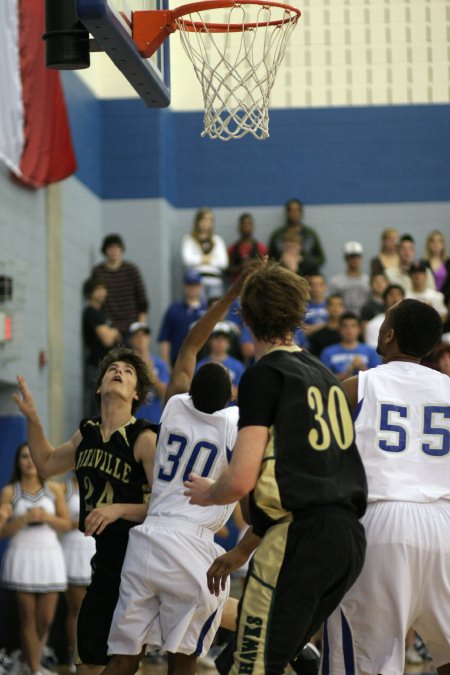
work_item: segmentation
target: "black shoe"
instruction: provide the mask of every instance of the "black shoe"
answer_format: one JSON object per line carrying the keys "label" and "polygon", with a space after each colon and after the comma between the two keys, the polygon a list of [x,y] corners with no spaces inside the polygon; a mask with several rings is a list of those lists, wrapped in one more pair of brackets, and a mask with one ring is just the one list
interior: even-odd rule
{"label": "black shoe", "polygon": [[320,662],[320,654],[317,648],[311,643],[307,643],[303,649],[299,653],[294,660],[289,663],[296,674],[300,675],[318,675]]}
{"label": "black shoe", "polygon": [[[318,675],[319,671],[320,658],[320,654],[316,647],[309,642],[300,652],[296,658],[289,663],[297,675]],[[215,660],[215,665],[220,675],[228,675],[233,664],[234,658],[234,653],[236,646],[235,639],[228,643]]]}

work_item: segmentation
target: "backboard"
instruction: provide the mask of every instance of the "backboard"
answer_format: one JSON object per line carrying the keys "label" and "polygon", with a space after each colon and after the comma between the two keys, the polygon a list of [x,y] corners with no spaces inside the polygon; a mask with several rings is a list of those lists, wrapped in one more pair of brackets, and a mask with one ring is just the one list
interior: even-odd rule
{"label": "backboard", "polygon": [[148,107],[167,107],[170,102],[170,69],[169,43],[167,39],[153,56],[149,58],[142,57],[132,38],[132,11],[144,10],[167,9],[167,0],[76,0],[76,11],[80,20],[91,34],[102,50],[106,52],[109,57],[130,83]]}

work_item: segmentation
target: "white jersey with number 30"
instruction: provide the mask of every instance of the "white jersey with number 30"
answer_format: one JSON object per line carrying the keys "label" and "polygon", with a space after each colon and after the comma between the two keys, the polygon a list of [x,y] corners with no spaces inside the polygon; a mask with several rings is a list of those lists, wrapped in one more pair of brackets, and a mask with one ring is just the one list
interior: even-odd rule
{"label": "white jersey with number 30", "polygon": [[413,362],[394,361],[358,374],[358,399],[355,426],[357,444],[367,475],[369,490],[369,502],[385,500],[394,501],[430,502],[442,499],[450,501],[450,377]]}
{"label": "white jersey with number 30", "polygon": [[184,482],[191,472],[216,480],[231,458],[231,454],[236,440],[239,412],[236,406],[226,408],[211,414],[203,413],[195,408],[189,394],[180,394],[172,397],[166,405],[161,418],[156,454],[149,514],[153,517],[168,517],[184,520],[216,532],[226,523],[236,504],[210,506],[206,508],[189,504],[189,500],[184,494]]}

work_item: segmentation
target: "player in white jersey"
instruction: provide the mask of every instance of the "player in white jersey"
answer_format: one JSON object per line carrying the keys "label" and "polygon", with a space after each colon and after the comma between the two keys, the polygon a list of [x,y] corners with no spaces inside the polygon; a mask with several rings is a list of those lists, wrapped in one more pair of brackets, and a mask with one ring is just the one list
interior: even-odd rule
{"label": "player in white jersey", "polygon": [[206,508],[191,505],[184,493],[184,482],[193,470],[212,480],[216,479],[230,459],[237,432],[238,410],[236,406],[226,407],[231,398],[231,382],[227,370],[220,364],[211,362],[201,367],[194,375],[197,354],[208,338],[213,327],[239,293],[242,283],[241,279],[193,327],[181,347],[165,397],[166,403],[160,422],[153,478],[152,493],[147,520],[131,531],[122,573],[120,596],[114,615],[108,643],[109,653],[114,655],[104,672],[108,675],[127,675],[135,672],[143,646],[158,646],[168,652],[168,671],[170,675],[190,675],[195,673],[197,656],[206,654],[220,622],[222,611],[228,596],[228,586],[216,596],[209,593],[206,572],[223,549],[214,543],[214,533],[223,526],[231,514],[235,504]]}
{"label": "player in white jersey", "polygon": [[343,382],[355,412],[356,441],[366,470],[369,490],[369,506],[362,521],[366,529],[367,545],[366,560],[360,576],[326,623],[322,674],[399,675],[404,671],[406,633],[413,627],[426,643],[440,675],[450,674],[450,378],[419,364],[420,360],[438,343],[442,329],[440,317],[433,308],[416,300],[406,299],[389,309],[380,330],[377,350],[384,358],[385,364]]}

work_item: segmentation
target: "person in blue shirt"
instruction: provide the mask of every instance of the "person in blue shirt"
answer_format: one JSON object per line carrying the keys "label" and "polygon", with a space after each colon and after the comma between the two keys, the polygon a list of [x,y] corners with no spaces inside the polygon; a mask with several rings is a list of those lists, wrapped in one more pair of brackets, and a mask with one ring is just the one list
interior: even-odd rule
{"label": "person in blue shirt", "polygon": [[310,299],[307,306],[304,322],[309,328],[313,327],[317,330],[325,325],[328,319],[328,311],[326,305],[327,285],[324,276],[319,273],[316,274],[308,275],[307,278],[310,290]]}
{"label": "person in blue shirt", "polygon": [[196,368],[197,370],[204,364],[212,361],[222,363],[229,373],[231,379],[233,399],[236,400],[237,396],[238,385],[242,375],[245,370],[245,365],[237,359],[229,355],[231,331],[232,330],[228,321],[220,321],[215,326],[211,334],[209,341],[210,352],[209,356],[199,361]]}
{"label": "person in blue shirt", "polygon": [[161,357],[168,365],[173,366],[177,357],[180,348],[183,341],[193,324],[206,312],[207,306],[202,297],[203,290],[201,277],[198,272],[190,270],[184,274],[183,283],[184,281],[183,290],[184,295],[183,300],[172,303],[167,309],[163,319],[158,338],[160,345]]}
{"label": "person in blue shirt", "polygon": [[339,330],[342,340],[338,343],[325,348],[320,355],[320,360],[336,375],[337,379],[342,381],[359,373],[360,372],[376,366],[380,364],[381,360],[375,349],[359,341],[360,327],[360,321],[357,315],[352,312],[344,312],[341,316],[339,322]]}
{"label": "person in blue shirt", "polygon": [[152,386],[147,396],[146,400],[134,414],[136,418],[145,419],[155,424],[159,423],[163,408],[163,401],[170,378],[170,371],[169,367],[165,361],[159,357],[150,353],[151,337],[151,331],[148,324],[141,322],[134,322],[130,327],[128,333],[128,342],[131,349],[142,358],[142,359],[148,366],[152,379]]}

